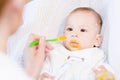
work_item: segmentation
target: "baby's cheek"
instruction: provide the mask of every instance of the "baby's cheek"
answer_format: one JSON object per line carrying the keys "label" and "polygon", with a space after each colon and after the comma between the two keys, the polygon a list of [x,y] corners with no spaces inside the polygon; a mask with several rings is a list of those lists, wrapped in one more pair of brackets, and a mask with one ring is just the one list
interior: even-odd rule
{"label": "baby's cheek", "polygon": [[67,47],[67,43],[68,45],[67,40],[66,41],[65,39],[63,44],[66,48]]}

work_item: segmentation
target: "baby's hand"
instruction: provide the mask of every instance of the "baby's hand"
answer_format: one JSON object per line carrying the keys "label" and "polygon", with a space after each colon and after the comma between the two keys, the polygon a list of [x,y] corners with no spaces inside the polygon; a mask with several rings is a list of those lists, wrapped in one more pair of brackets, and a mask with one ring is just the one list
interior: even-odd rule
{"label": "baby's hand", "polygon": [[42,73],[44,74],[40,75],[39,80],[54,80],[55,77],[53,75],[46,73]]}
{"label": "baby's hand", "polygon": [[97,68],[94,68],[93,70],[96,74],[96,80],[115,80],[113,73],[108,71],[103,65],[101,65]]}

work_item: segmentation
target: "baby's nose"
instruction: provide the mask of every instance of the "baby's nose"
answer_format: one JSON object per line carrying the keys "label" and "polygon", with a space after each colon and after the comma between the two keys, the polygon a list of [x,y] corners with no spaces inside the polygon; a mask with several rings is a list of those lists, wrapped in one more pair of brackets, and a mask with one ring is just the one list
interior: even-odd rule
{"label": "baby's nose", "polygon": [[76,34],[72,34],[72,37],[78,37],[78,35]]}

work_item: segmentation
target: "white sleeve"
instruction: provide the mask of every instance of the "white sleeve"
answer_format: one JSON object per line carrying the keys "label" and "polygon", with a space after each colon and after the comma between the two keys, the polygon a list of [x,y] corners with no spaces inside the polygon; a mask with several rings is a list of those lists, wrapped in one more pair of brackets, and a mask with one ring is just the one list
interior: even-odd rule
{"label": "white sleeve", "polygon": [[24,71],[20,66],[13,61],[12,62],[12,58],[11,60],[10,57],[6,55],[5,55],[2,53],[0,53],[0,80],[34,80],[30,78]]}

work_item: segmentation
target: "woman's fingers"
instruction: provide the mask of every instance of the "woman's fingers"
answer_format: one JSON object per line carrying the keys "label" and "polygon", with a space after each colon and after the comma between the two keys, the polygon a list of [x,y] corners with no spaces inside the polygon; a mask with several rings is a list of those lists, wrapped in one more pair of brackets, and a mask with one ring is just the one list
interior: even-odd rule
{"label": "woman's fingers", "polygon": [[48,56],[51,55],[49,54],[50,50],[53,50],[53,46],[49,43],[46,44],[45,54]]}
{"label": "woman's fingers", "polygon": [[40,39],[40,36],[39,35],[31,34],[30,33],[29,43],[37,39]]}
{"label": "woman's fingers", "polygon": [[38,46],[38,52],[39,54],[38,55],[44,54],[45,52],[46,44],[45,37],[41,36],[43,37],[40,37],[40,42]]}
{"label": "woman's fingers", "polygon": [[49,43],[47,43],[46,46],[47,49],[52,50],[53,48],[53,46]]}
{"label": "woman's fingers", "polygon": [[38,46],[39,45],[36,46],[31,47],[33,48],[29,47],[30,43],[34,41],[35,40],[37,40],[41,38],[37,35],[33,34],[31,34],[29,38],[28,47],[30,48],[30,52],[31,54],[35,54],[36,50]]}

